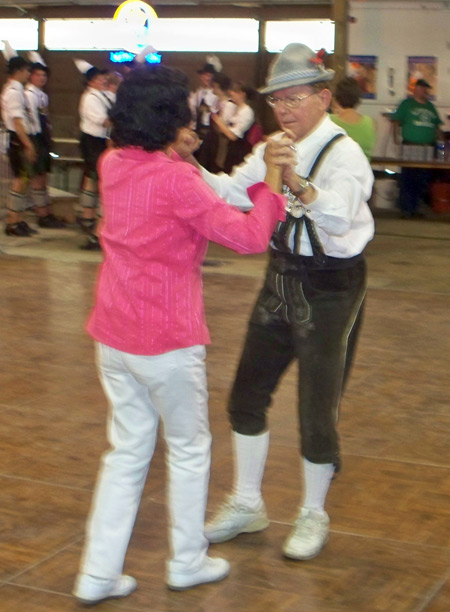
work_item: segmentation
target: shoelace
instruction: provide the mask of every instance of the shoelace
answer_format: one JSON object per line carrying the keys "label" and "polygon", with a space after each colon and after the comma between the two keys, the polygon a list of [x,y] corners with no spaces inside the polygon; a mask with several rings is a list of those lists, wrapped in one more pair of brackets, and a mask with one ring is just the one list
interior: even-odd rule
{"label": "shoelace", "polygon": [[298,538],[300,539],[305,536],[318,535],[320,534],[322,525],[321,523],[309,517],[301,517],[296,520],[296,526],[294,536],[294,538]]}
{"label": "shoelace", "polygon": [[247,512],[249,509],[244,506],[240,505],[236,505],[232,499],[228,500],[221,505],[213,522],[218,523],[224,520],[230,520],[229,516],[230,512],[243,512],[241,511]]}

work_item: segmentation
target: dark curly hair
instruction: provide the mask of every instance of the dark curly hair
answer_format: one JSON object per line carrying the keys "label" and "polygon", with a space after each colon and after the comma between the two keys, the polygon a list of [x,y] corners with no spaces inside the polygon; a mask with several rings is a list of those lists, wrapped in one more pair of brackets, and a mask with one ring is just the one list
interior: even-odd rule
{"label": "dark curly hair", "polygon": [[149,65],[134,70],[127,75],[119,87],[116,102],[109,112],[109,116],[113,126],[111,136],[114,143],[120,147],[132,146],[141,147],[147,151],[162,150],[176,139],[178,129],[188,125],[191,119],[191,115],[188,104],[189,91],[187,78],[182,72],[159,65]]}

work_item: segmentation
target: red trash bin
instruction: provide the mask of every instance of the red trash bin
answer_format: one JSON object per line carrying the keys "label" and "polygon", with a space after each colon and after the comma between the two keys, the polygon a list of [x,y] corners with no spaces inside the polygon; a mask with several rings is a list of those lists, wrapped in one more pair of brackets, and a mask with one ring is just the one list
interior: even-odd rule
{"label": "red trash bin", "polygon": [[444,182],[435,182],[431,184],[431,203],[433,210],[437,213],[450,213],[450,183]]}

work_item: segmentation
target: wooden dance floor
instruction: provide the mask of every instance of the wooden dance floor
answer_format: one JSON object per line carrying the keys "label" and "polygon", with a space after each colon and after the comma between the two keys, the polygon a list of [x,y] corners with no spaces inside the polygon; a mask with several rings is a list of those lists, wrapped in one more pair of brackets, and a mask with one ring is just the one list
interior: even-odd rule
{"label": "wooden dance floor", "polygon": [[[450,228],[449,222],[383,219],[377,219],[377,237],[367,250],[370,273],[366,317],[353,374],[342,407],[340,425],[344,468],[331,487],[326,506],[332,522],[329,543],[319,557],[306,563],[283,559],[280,547],[295,517],[302,489],[297,442],[295,366],[284,377],[270,412],[271,443],[263,489],[271,524],[266,531],[210,547],[211,555],[224,555],[231,563],[231,574],[225,581],[179,593],[168,591],[163,580],[168,551],[166,525],[164,446],[161,439],[153,461],[124,570],[138,579],[138,590],[126,599],[101,603],[96,609],[106,612],[450,612]],[[99,256],[77,250],[81,237],[73,230],[44,230],[34,239],[0,238],[4,253],[0,255],[0,612],[69,612],[82,609],[70,595],[83,541],[84,527],[101,453],[105,448],[105,400],[96,376],[92,341],[82,329],[91,306]],[[242,257],[213,246],[204,269],[205,300],[213,344],[207,349],[213,455],[208,513],[218,505],[232,480],[231,446],[225,407],[251,306],[262,279],[265,256]]]}

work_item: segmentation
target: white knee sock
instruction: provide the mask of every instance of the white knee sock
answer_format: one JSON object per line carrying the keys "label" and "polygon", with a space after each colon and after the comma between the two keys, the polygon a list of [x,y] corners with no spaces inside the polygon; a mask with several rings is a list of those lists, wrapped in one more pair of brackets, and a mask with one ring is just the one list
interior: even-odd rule
{"label": "white knee sock", "polygon": [[97,192],[94,192],[86,190],[82,190],[80,194],[80,205],[84,208],[93,209],[97,209],[98,201],[99,197]]}
{"label": "white knee sock", "polygon": [[11,190],[10,190],[8,194],[6,207],[9,210],[16,213],[20,213],[25,211],[26,207],[26,198],[24,194]]}
{"label": "white knee sock", "polygon": [[308,509],[313,509],[323,511],[326,497],[335,469],[333,463],[325,464],[318,464],[312,463],[303,456],[304,478],[304,497],[303,508]]}
{"label": "white knee sock", "polygon": [[33,206],[34,206],[38,208],[43,208],[48,206],[48,198],[46,190],[43,190],[31,189],[31,199]]}
{"label": "white knee sock", "polygon": [[253,436],[246,436],[233,431],[233,443],[235,454],[235,469],[233,495],[236,502],[245,506],[256,509],[262,501],[261,490],[261,486],[269,445],[269,431],[262,434]]}

